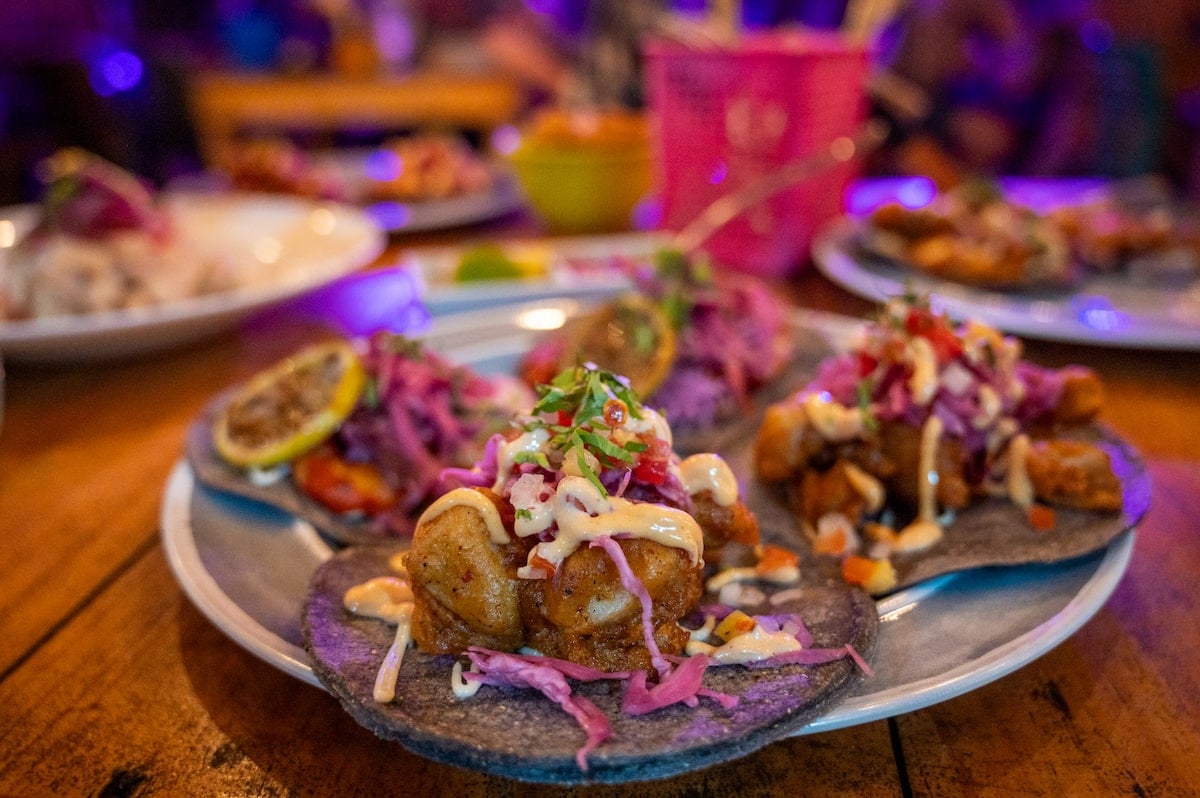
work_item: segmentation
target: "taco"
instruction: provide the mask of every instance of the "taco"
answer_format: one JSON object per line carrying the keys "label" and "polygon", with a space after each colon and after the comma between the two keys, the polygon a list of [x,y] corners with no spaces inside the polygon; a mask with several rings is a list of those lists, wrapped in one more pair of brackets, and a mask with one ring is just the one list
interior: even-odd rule
{"label": "taco", "polygon": [[358,341],[337,340],[308,347],[214,400],[188,430],[186,456],[201,484],[271,505],[308,522],[341,544],[410,536],[417,516],[436,497],[441,469],[474,463],[492,432],[504,426],[513,411],[530,407],[534,395],[514,378],[483,376],[466,367],[452,364],[412,339],[384,332]]}
{"label": "taco", "polygon": [[826,359],[809,385],[767,409],[753,449],[754,471],[761,482],[780,486],[799,527],[815,551],[840,559],[844,576],[879,595],[940,574],[978,566],[1057,561],[1097,550],[1138,522],[1148,503],[1147,477],[1135,453],[1094,421],[1103,404],[1103,388],[1094,371],[1078,366],[1047,370],[1023,360],[1020,342],[974,321],[957,326],[915,296],[890,300],[851,351]]}
{"label": "taco", "polygon": [[566,327],[545,337],[522,360],[518,372],[531,386],[547,381],[562,369],[587,361],[627,377],[647,405],[667,415],[676,434],[692,436],[749,413],[754,397],[785,370],[794,349],[785,303],[760,282],[744,276],[716,272],[702,256],[690,256],[664,249],[651,262],[635,261],[625,264],[636,288],[569,321]]}
{"label": "taco", "polygon": [[460,485],[441,496],[419,519],[410,550],[354,546],[323,565],[314,576],[302,626],[315,673],[363,725],[432,758],[525,780],[568,782],[656,778],[741,755],[798,729],[865,671],[879,620],[869,596],[836,580],[806,578],[797,556],[759,542],[757,522],[740,500],[736,479],[719,455],[699,454],[681,460],[671,449],[670,427],[620,379],[587,364],[570,369],[542,387],[538,404],[506,435],[495,437],[478,466],[446,475]]}

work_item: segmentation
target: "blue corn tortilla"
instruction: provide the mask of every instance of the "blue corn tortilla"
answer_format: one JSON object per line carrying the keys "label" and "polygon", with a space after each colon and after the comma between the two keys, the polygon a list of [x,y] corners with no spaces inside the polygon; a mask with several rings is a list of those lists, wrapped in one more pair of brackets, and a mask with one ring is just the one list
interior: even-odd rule
{"label": "blue corn tortilla", "polygon": [[[698,708],[676,705],[634,718],[620,713],[623,684],[617,682],[573,683],[575,693],[595,702],[612,724],[613,736],[589,754],[587,773],[579,769],[575,757],[585,738],[584,731],[561,708],[536,691],[483,686],[473,698],[459,701],[451,691],[452,656],[430,656],[409,648],[400,670],[394,702],[377,704],[371,694],[379,666],[393,639],[395,627],[374,619],[355,617],[342,607],[342,596],[349,587],[389,572],[387,560],[397,549],[380,545],[347,548],[320,567],[313,577],[303,619],[303,636],[316,675],[361,725],[417,754],[445,763],[523,781],[555,784],[614,783],[660,779],[738,758],[795,732],[829,708],[864,675],[850,658],[813,666],[790,665],[754,670],[737,666],[709,667],[704,686],[740,697],[738,705],[728,710],[702,696]],[[833,579],[808,583],[799,598],[776,606],[744,608],[749,613],[798,613],[814,637],[815,647],[838,647],[850,643],[865,659],[871,656],[879,626],[875,603],[862,592]]]}

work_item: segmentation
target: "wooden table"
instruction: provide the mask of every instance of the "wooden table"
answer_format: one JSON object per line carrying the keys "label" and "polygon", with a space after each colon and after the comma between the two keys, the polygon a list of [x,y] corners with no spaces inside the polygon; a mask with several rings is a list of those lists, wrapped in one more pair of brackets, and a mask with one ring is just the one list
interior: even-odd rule
{"label": "wooden table", "polygon": [[[233,643],[193,607],[172,577],[159,539],[158,516],[165,479],[180,454],[185,427],[211,396],[285,354],[312,334],[300,321],[276,318],[271,328],[254,327],[138,362],[68,368],[10,367],[0,458],[0,795],[557,795],[559,789],[523,785],[425,761],[359,727],[327,694],[275,670]],[[1155,484],[1154,506],[1139,531],[1131,566],[1109,602],[1079,632],[1038,660],[981,689],[921,711],[825,734],[785,740],[738,761],[655,784],[577,789],[572,794],[666,796],[700,795],[1025,796],[1116,795],[1171,796],[1200,794],[1200,513],[1200,356],[1030,343],[1029,356],[1049,364],[1090,363],[1102,374],[1110,393],[1104,420],[1143,451]],[[794,298],[811,307],[861,314],[869,308],[809,271],[788,288]]]}

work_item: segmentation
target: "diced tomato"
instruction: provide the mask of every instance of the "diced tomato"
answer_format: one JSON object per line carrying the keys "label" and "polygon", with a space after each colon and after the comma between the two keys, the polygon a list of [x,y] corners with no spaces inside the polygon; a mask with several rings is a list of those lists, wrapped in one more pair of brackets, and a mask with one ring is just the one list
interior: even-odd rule
{"label": "diced tomato", "polygon": [[851,554],[842,561],[842,577],[847,583],[861,586],[866,592],[876,595],[884,593],[894,588],[896,584],[896,573],[890,561],[885,559],[881,560],[875,560]]}
{"label": "diced tomato", "polygon": [[878,366],[880,360],[872,355],[861,351],[858,354],[858,371],[859,377],[864,377],[868,376],[874,372]]}
{"label": "diced tomato", "polygon": [[753,618],[741,610],[734,610],[719,623],[714,630],[713,634],[722,640],[727,642],[738,636],[751,632],[757,624]]}
{"label": "diced tomato", "polygon": [[397,496],[376,468],[368,463],[350,463],[339,456],[331,447],[323,446],[303,455],[292,463],[293,476],[298,486],[304,493],[335,512],[360,511],[368,515],[380,513],[395,504]]}
{"label": "diced tomato", "polygon": [[786,567],[798,565],[800,554],[771,544],[765,544],[760,548],[758,561],[755,567],[759,573],[768,573]]}
{"label": "diced tomato", "polygon": [[960,355],[963,350],[962,343],[945,317],[937,315],[926,309],[914,308],[907,314],[905,326],[910,335],[924,337],[929,341],[939,362],[946,362]]}
{"label": "diced tomato", "polygon": [[546,574],[545,578],[549,578],[553,577],[557,569],[554,563],[542,557],[535,552],[531,554],[528,564],[533,570],[541,571]]}
{"label": "diced tomato", "polygon": [[1032,528],[1038,531],[1049,531],[1055,526],[1056,522],[1055,510],[1045,505],[1037,504],[1032,504],[1027,511],[1027,518]]}
{"label": "diced tomato", "polygon": [[645,441],[648,448],[641,452],[633,473],[634,478],[649,484],[660,485],[664,483],[667,476],[671,453],[671,445],[662,439],[655,436]]}
{"label": "diced tomato", "polygon": [[558,426],[571,426],[573,421],[573,414],[570,413],[564,410],[559,410],[557,416],[557,422]]}

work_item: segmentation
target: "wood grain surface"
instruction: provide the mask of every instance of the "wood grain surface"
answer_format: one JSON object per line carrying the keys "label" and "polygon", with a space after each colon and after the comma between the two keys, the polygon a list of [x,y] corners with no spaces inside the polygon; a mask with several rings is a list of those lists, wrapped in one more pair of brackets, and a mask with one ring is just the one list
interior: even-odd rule
{"label": "wood grain surface", "polygon": [[[1098,369],[1109,391],[1103,419],[1145,455],[1154,484],[1153,508],[1139,530],[1130,570],[1101,611],[1066,642],[1015,673],[953,700],[891,719],[778,743],[741,760],[661,782],[568,790],[521,784],[424,761],[360,728],[327,694],[278,671],[236,646],[192,606],[173,578],[159,542],[158,517],[166,476],[180,455],[185,427],[210,397],[320,334],[302,319],[276,313],[269,324],[254,324],[194,346],[135,361],[52,368],[9,363],[0,451],[0,795],[130,796],[215,795],[641,796],[1056,796],[1089,795],[1183,796],[1200,794],[1200,623],[1200,356],[1030,343],[1028,355],[1049,365],[1084,362]],[[870,308],[808,270],[784,288],[800,305],[861,315]]]}

